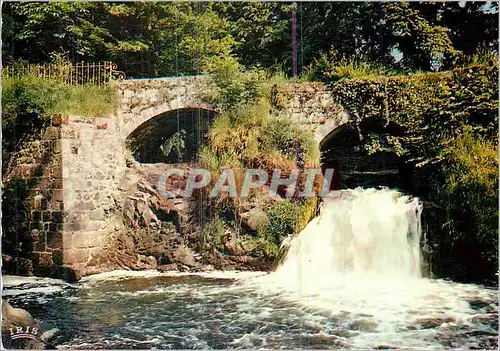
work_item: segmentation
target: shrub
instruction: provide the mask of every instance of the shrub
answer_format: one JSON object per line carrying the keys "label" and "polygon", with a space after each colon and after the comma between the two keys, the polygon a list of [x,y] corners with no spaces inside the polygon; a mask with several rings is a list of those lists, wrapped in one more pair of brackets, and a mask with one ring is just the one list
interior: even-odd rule
{"label": "shrub", "polygon": [[5,78],[2,83],[2,115],[3,147],[9,150],[15,149],[24,139],[43,126],[48,115],[55,113],[65,113],[83,116],[100,116],[114,113],[116,102],[115,90],[111,84],[102,86],[72,86],[55,79],[44,78],[29,74],[23,76]]}
{"label": "shrub", "polygon": [[66,99],[66,94],[60,85],[32,76],[27,76],[19,78],[7,78],[3,80],[2,87],[2,119],[3,147],[8,150],[13,150],[29,135],[44,125],[46,114],[53,112],[56,105],[60,99]]}
{"label": "shrub", "polygon": [[217,212],[210,220],[208,223],[203,226],[203,237],[205,242],[213,244],[215,247],[219,246],[222,242],[222,237],[224,234],[224,222],[219,216]]}
{"label": "shrub", "polygon": [[[356,122],[371,119],[378,119],[401,126],[403,131],[398,135],[372,134],[364,135],[362,148],[368,153],[380,151],[392,151],[400,156],[409,177],[405,190],[423,198],[429,206],[424,205],[429,232],[427,236],[433,250],[431,254],[440,275],[462,280],[495,279],[494,274],[497,269],[496,258],[497,254],[498,200],[497,189],[498,179],[496,150],[498,145],[498,66],[472,66],[447,72],[426,74],[416,74],[403,77],[383,77],[340,81],[332,85],[332,94]],[[469,250],[465,259],[463,250]],[[479,260],[485,261],[479,269]],[[432,207],[432,214],[425,210]]]}
{"label": "shrub", "polygon": [[99,86],[86,85],[80,86],[74,86],[66,85],[62,86],[64,99],[59,99],[52,112],[71,114],[81,116],[100,117],[113,115],[115,112],[117,102],[115,89],[112,82],[107,84]]}
{"label": "shrub", "polygon": [[329,83],[333,83],[345,79],[361,79],[372,78],[387,75],[389,72],[384,68],[373,63],[365,62],[357,60],[348,60],[345,58],[341,57],[332,51],[327,54],[322,54],[319,58],[314,60],[310,67],[306,71],[304,75],[308,81],[323,81]]}
{"label": "shrub", "polygon": [[[478,278],[489,278],[495,273],[498,265],[498,149],[494,143],[474,134],[470,130],[466,130],[454,140],[450,140],[449,146],[445,149],[446,159],[441,168],[444,176],[444,184],[434,191],[434,196],[440,204],[446,204],[446,210],[449,215],[446,227],[452,229],[457,235],[447,242],[453,246],[471,242],[481,248],[481,255],[478,259],[488,262],[490,271],[482,272],[483,276]],[[467,272],[470,268],[465,267],[461,270]],[[465,262],[459,262],[462,266]],[[470,262],[476,264],[480,262]]]}
{"label": "shrub", "polygon": [[[319,150],[311,132],[294,123],[280,111],[276,110],[271,103],[273,87],[284,80],[283,75],[278,74],[272,75],[260,69],[245,70],[232,60],[226,61],[211,72],[215,88],[207,98],[216,106],[224,111],[215,118],[209,131],[207,146],[201,148],[200,157],[202,165],[211,170],[213,183],[217,180],[222,170],[229,167],[235,170],[236,187],[241,190],[246,168],[259,168],[267,170],[268,174],[272,174],[274,167],[283,170],[283,178],[291,170],[297,168],[298,153],[302,152],[303,166],[316,166],[319,162]],[[286,199],[271,203],[265,210],[269,220],[257,230],[257,237],[252,237],[247,243],[254,250],[260,251],[269,257],[276,257],[281,240],[289,234],[297,234],[314,215],[316,208],[316,199],[309,199],[298,202]],[[239,217],[242,199],[234,198],[220,197],[212,205],[219,209],[227,206],[231,207],[235,217]]]}
{"label": "shrub", "polygon": [[275,253],[277,253],[278,249],[285,238],[290,235],[295,235],[299,233],[316,214],[317,198],[305,198],[298,201],[287,199],[269,203],[265,210],[267,216],[267,220],[262,226],[258,228],[258,237],[271,243]]}

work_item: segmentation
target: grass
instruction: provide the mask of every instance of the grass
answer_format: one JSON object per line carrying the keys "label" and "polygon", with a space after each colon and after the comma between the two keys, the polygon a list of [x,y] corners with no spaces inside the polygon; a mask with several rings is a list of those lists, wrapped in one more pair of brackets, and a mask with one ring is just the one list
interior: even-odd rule
{"label": "grass", "polygon": [[[36,112],[41,115],[46,115],[56,113],[64,113],[91,117],[106,116],[114,114],[116,107],[116,93],[113,85],[109,84],[100,86],[86,85],[72,85],[66,84],[54,79],[50,79],[27,75],[20,77],[12,77],[4,79],[2,83],[2,99],[3,105],[7,105],[7,109],[3,108],[2,113],[16,111],[17,114]],[[23,108],[27,110],[22,112]]]}
{"label": "grass", "polygon": [[113,115],[116,108],[116,94],[114,88],[111,84],[101,86],[65,86],[64,88],[67,98],[59,100],[53,108],[53,113],[63,113],[84,116],[97,117]]}
{"label": "grass", "polygon": [[[319,163],[319,147],[315,142],[312,132],[292,122],[290,116],[286,116],[272,103],[274,86],[290,82],[281,72],[271,73],[258,69],[245,70],[242,66],[233,61],[223,62],[212,73],[214,87],[204,98],[223,111],[213,121],[209,131],[207,143],[200,152],[200,160],[203,166],[212,172],[212,184],[216,181],[223,169],[230,168],[234,170],[237,189],[241,189],[245,174],[245,169],[264,169],[270,176],[275,168],[282,170],[282,177],[286,177],[290,170],[297,168],[297,142],[299,143],[304,167],[317,167]],[[268,257],[277,257],[281,240],[289,234],[297,234],[315,214],[315,200],[308,200],[297,203],[289,199],[278,201],[259,199],[268,204],[261,209],[266,213],[267,221],[254,232],[248,233],[246,244],[250,251],[260,251]],[[221,196],[212,204],[217,212],[229,208],[235,219],[239,218],[244,199]],[[261,196],[258,192],[250,192],[250,196]]]}

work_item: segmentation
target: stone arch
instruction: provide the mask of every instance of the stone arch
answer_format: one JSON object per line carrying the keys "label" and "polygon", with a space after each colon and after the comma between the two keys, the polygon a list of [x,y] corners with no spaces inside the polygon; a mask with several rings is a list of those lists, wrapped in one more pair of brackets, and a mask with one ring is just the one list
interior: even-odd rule
{"label": "stone arch", "polygon": [[180,77],[157,79],[150,79],[126,80],[120,83],[118,87],[119,97],[118,115],[120,122],[122,140],[124,140],[135,130],[144,123],[153,118],[171,111],[186,109],[199,109],[213,110],[209,103],[204,100],[205,93],[210,87],[210,81],[208,77],[204,76],[195,76],[191,77]]}
{"label": "stone arch", "polygon": [[322,167],[337,168],[339,171],[341,187],[351,188],[359,186],[366,187],[380,186],[401,187],[399,173],[401,164],[399,155],[390,151],[380,151],[370,154],[363,150],[363,141],[370,134],[400,136],[404,134],[404,128],[392,122],[379,118],[367,118],[360,121],[348,121],[337,126],[323,137],[319,143],[322,157]]}
{"label": "stone arch", "polygon": [[[212,109],[204,108],[195,108],[187,107],[179,109],[170,110],[150,118],[138,126],[129,134],[125,140],[126,147],[131,152],[134,159],[139,162],[144,163],[188,163],[195,162],[199,153],[201,147],[206,139],[210,124],[217,112]],[[167,155],[161,152],[161,146],[170,139],[177,137],[181,137],[185,146],[182,153],[178,154],[176,150],[173,150]]]}

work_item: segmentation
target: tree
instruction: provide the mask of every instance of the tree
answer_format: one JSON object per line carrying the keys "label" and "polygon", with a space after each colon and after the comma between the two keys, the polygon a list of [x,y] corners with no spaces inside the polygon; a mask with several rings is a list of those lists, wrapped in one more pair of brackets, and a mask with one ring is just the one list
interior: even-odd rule
{"label": "tree", "polygon": [[112,3],[94,3],[84,2],[62,3],[4,3],[3,19],[7,24],[3,29],[4,40],[8,43],[3,49],[4,56],[14,59],[22,58],[34,62],[48,62],[56,55],[63,56],[73,61],[115,61],[129,76],[150,76],[201,73],[213,58],[230,54],[234,42],[228,31],[229,24],[218,16],[212,9],[213,4],[150,2]]}

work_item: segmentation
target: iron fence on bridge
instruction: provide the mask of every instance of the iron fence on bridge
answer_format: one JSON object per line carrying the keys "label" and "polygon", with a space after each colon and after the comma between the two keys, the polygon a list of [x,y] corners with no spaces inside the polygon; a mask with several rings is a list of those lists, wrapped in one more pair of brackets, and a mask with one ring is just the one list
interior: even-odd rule
{"label": "iron fence on bridge", "polygon": [[93,63],[83,62],[72,64],[32,64],[16,63],[2,68],[2,75],[4,78],[13,77],[19,77],[29,75],[45,79],[54,79],[72,85],[103,85],[108,83],[113,80],[122,80],[126,78],[125,72],[117,70],[117,65],[111,62],[107,61],[105,62]]}

